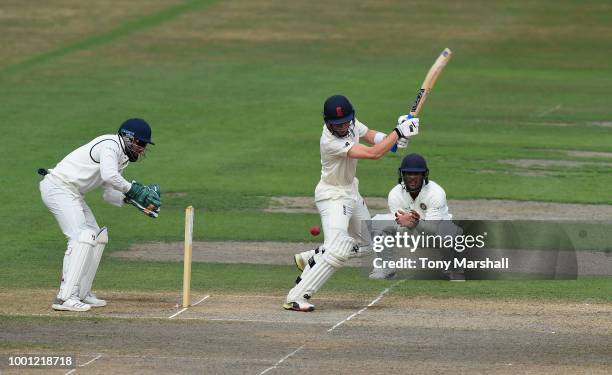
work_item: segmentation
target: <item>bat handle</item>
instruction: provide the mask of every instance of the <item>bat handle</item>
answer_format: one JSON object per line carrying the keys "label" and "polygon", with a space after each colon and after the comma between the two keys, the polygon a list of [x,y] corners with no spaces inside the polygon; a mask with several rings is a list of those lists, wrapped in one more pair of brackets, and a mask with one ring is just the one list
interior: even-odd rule
{"label": "bat handle", "polygon": [[[397,143],[389,150],[393,153],[396,153],[398,149],[398,147]],[[410,113],[406,115],[410,120],[410,118],[414,118],[415,117],[411,114],[413,113]]]}

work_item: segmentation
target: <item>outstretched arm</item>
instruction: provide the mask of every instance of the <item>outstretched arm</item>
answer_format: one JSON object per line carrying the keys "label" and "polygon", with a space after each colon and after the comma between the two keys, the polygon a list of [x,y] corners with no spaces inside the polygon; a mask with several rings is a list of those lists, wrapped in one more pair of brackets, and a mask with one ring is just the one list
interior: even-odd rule
{"label": "outstretched arm", "polygon": [[[393,146],[397,141],[399,137],[395,131],[394,131],[377,144],[369,146],[358,144],[353,145],[349,151],[347,155],[352,158],[359,159],[378,159],[385,155]],[[370,130],[368,133],[372,131]]]}
{"label": "outstretched arm", "polygon": [[387,136],[385,134],[372,129],[369,129],[366,133],[362,138],[365,141],[371,145],[377,144],[378,143]]}
{"label": "outstretched arm", "polygon": [[370,143],[376,143],[371,147],[359,144],[353,145],[347,154],[349,157],[357,159],[378,159],[385,155],[395,144],[400,138],[408,138],[418,134],[418,130],[419,122],[418,118],[408,118],[405,116],[400,116],[398,124],[391,134],[388,135],[381,140],[380,139],[382,133],[379,133],[373,130],[368,130],[364,137],[364,139]]}

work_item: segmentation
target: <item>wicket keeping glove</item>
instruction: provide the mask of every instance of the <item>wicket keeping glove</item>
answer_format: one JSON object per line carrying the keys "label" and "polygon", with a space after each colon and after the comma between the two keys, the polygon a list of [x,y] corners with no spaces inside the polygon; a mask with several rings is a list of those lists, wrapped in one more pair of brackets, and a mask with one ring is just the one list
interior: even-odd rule
{"label": "wicket keeping glove", "polygon": [[133,180],[131,189],[125,194],[124,201],[133,205],[150,217],[155,218],[158,216],[161,205],[161,192],[158,184],[154,184],[145,186]]}

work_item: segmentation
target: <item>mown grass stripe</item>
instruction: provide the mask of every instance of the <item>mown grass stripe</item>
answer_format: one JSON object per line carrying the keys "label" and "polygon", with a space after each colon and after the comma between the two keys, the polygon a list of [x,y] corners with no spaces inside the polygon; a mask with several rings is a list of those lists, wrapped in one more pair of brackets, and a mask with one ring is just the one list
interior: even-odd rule
{"label": "mown grass stripe", "polygon": [[77,51],[89,49],[105,44],[107,44],[136,32],[154,27],[174,19],[181,15],[212,4],[217,0],[191,0],[180,4],[163,9],[155,13],[127,21],[110,31],[103,33],[90,36],[82,40],[76,42],[26,59],[20,62],[10,65],[0,72],[1,75],[12,74],[69,54]]}

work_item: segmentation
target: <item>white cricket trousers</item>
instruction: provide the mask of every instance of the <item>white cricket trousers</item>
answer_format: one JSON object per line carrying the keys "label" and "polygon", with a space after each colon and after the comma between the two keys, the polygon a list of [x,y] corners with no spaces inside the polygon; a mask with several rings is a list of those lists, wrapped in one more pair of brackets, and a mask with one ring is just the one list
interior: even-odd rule
{"label": "white cricket trousers", "polygon": [[61,182],[56,181],[52,175],[46,175],[39,185],[42,199],[45,204],[56,219],[61,229],[68,241],[63,263],[63,274],[65,275],[68,269],[70,258],[70,254],[77,244],[80,234],[83,230],[90,229],[98,233],[100,229],[92,212],[81,195],[71,191],[68,187],[62,186]]}
{"label": "white cricket trousers", "polygon": [[360,246],[366,246],[370,245],[370,237],[369,233],[365,227],[364,221],[371,219],[370,213],[364,200],[359,193],[349,197],[334,199],[327,199],[315,202],[320,214],[324,237],[324,248],[329,249],[329,242],[333,240],[338,231],[355,239]]}

